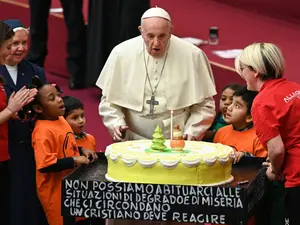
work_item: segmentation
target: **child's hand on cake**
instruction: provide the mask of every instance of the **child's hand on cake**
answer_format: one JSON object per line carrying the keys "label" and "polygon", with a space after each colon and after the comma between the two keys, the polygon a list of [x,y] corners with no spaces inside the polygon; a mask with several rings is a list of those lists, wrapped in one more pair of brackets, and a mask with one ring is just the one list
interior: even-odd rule
{"label": "child's hand on cake", "polygon": [[117,126],[113,128],[113,140],[117,142],[120,141],[125,141],[126,130],[130,128],[127,126]]}

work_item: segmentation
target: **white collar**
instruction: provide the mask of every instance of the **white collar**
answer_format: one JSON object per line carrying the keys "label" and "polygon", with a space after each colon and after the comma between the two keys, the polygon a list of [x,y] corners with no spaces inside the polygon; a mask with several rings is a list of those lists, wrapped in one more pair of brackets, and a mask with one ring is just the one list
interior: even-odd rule
{"label": "white collar", "polygon": [[13,66],[5,64],[6,67],[10,69],[16,69],[18,65],[15,65]]}

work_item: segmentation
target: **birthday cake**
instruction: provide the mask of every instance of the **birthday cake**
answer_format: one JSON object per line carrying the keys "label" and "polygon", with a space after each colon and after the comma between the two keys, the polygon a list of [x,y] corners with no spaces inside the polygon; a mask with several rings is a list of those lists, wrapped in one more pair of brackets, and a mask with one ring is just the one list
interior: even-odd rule
{"label": "birthday cake", "polygon": [[181,150],[174,148],[173,140],[164,140],[160,133],[155,133],[152,140],[147,140],[129,141],[111,144],[106,149],[106,155],[108,163],[108,171],[105,178],[110,181],[119,182],[147,183],[158,184],[200,185],[219,185],[231,182],[234,178],[231,174],[234,152],[232,148],[221,144],[193,141],[185,141],[184,146]]}

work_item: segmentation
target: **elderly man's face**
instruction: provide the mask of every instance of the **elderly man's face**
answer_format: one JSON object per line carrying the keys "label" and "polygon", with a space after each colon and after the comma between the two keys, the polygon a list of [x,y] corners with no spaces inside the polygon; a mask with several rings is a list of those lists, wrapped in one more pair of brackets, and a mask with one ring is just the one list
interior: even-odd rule
{"label": "elderly man's face", "polygon": [[171,36],[172,28],[172,26],[170,22],[162,18],[154,17],[152,18],[148,18],[143,20],[141,27],[139,27],[141,33],[146,45],[148,53],[152,56],[156,58],[159,58],[164,56],[168,46],[168,42]]}
{"label": "elderly man's face", "polygon": [[24,30],[20,30],[16,31],[14,36],[13,38],[13,42],[11,52],[7,57],[6,60],[6,64],[11,65],[16,65],[20,63],[26,56],[28,51],[28,31]]}

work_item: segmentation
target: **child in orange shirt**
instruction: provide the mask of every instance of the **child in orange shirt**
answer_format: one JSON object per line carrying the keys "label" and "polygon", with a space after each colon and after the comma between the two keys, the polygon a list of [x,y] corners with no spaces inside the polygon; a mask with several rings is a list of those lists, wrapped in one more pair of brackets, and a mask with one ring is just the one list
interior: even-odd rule
{"label": "child in orange shirt", "polygon": [[84,129],[86,122],[83,103],[78,99],[74,97],[70,96],[65,96],[61,99],[63,99],[65,108],[65,112],[64,117],[71,127],[75,135],[76,141],[78,146],[95,151],[96,151],[96,143],[95,138],[91,135],[85,132]]}
{"label": "child in orange shirt", "polygon": [[[91,135],[85,132],[84,129],[86,122],[84,111],[84,106],[82,102],[78,99],[74,97],[70,96],[63,96],[62,98],[64,102],[65,110],[65,112],[64,117],[73,130],[76,140],[77,146],[79,147],[96,151],[96,143],[95,138]],[[81,217],[76,219],[77,222],[76,225],[104,225],[106,220],[102,219],[98,219],[94,218],[92,219],[88,219]]]}
{"label": "child in orange shirt", "polygon": [[[261,145],[256,134],[256,132],[253,126],[253,123],[251,115],[251,109],[253,101],[257,94],[257,92],[246,90],[248,88],[244,87],[240,89],[235,91],[233,95],[233,100],[230,106],[228,106],[225,117],[224,119],[226,123],[231,124],[221,128],[217,131],[213,140],[214,143],[221,143],[232,147],[236,150],[235,153],[235,163],[239,162],[242,157],[267,157],[267,152],[265,148]],[[249,221],[248,220],[248,225],[252,225],[255,224],[255,217],[251,217]]]}
{"label": "child in orange shirt", "polygon": [[257,92],[247,90],[247,88],[245,87],[240,90],[237,90],[233,95],[233,102],[228,108],[226,113],[225,120],[229,125],[223,127],[218,130],[214,138],[213,143],[220,143],[234,147],[236,151],[236,158],[235,162],[238,162],[241,158],[245,156],[266,157],[267,153],[266,149],[261,145],[256,134],[253,124],[251,115],[251,111],[252,103],[254,99],[257,94]]}
{"label": "child in orange shirt", "polygon": [[23,116],[25,112],[27,117],[36,119],[36,122],[34,130],[32,134],[32,143],[34,150],[36,165],[36,181],[38,196],[45,212],[49,225],[63,225],[63,218],[61,215],[61,187],[62,179],[71,172],[75,166],[83,164],[88,164],[98,157],[93,151],[82,149],[81,148],[79,153],[76,143],[76,141],[71,128],[63,117],[65,110],[58,86],[49,84],[42,84],[38,77],[34,77],[32,81],[33,85],[28,88],[35,88],[39,91],[32,103],[23,108]]}

